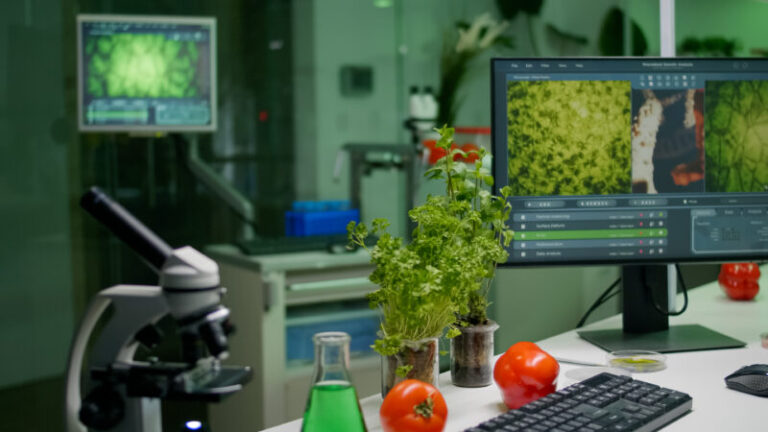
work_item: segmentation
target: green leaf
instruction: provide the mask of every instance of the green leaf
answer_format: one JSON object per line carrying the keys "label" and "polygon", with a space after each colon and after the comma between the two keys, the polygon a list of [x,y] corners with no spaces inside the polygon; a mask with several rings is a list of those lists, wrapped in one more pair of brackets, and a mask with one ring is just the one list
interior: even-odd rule
{"label": "green leaf", "polygon": [[408,373],[413,369],[413,365],[403,365],[398,367],[397,367],[395,371],[396,376],[403,378],[406,378]]}
{"label": "green leaf", "polygon": [[453,338],[458,336],[461,335],[461,331],[458,328],[454,327],[450,327],[446,334],[446,338]]}

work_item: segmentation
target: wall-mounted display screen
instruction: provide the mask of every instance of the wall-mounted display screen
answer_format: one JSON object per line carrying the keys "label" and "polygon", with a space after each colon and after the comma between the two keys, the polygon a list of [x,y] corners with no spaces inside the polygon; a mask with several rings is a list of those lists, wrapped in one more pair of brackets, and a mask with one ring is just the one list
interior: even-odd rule
{"label": "wall-mounted display screen", "polygon": [[79,130],[84,131],[123,131],[127,132],[148,131],[170,132],[175,131],[212,131],[216,129],[216,23],[215,18],[147,16],[79,15],[77,19],[78,33],[78,78]]}

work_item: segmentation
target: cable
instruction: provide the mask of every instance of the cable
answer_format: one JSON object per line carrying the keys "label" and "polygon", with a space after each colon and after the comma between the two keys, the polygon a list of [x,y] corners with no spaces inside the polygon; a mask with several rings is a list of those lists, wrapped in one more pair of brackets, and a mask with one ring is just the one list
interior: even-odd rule
{"label": "cable", "polygon": [[591,313],[608,300],[621,292],[621,289],[614,292],[610,292],[621,282],[621,276],[604,291],[587,311],[577,324],[576,328],[582,327]]}
{"label": "cable", "polygon": [[687,288],[683,279],[681,271],[678,264],[675,262],[675,266],[677,273],[677,277],[679,282],[681,286],[684,299],[684,303],[682,307],[679,311],[674,312],[670,311],[666,311],[661,308],[653,294],[653,290],[648,286],[646,282],[645,277],[643,277],[643,284],[645,288],[648,292],[652,301],[654,308],[661,314],[667,316],[678,316],[685,312],[688,306],[688,297]]}

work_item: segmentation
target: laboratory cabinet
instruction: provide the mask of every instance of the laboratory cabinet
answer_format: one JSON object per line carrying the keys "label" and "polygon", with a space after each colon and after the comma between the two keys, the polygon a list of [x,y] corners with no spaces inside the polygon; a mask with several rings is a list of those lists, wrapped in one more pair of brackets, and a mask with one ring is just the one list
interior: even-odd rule
{"label": "laboratory cabinet", "polygon": [[222,285],[227,289],[224,304],[231,309],[231,319],[237,331],[230,339],[230,356],[224,363],[247,365],[253,367],[253,379],[242,391],[218,404],[209,405],[209,419],[212,429],[221,432],[249,430],[259,430],[301,417],[310,387],[314,356],[312,334],[323,331],[345,331],[351,335],[350,373],[360,398],[380,391],[380,358],[370,348],[378,329],[379,318],[378,311],[369,309],[366,295],[376,288],[367,278],[372,270],[367,252],[363,251],[335,254],[320,252],[308,252],[253,256],[244,255],[238,248],[231,245],[215,245],[205,248],[205,253],[219,264]]}

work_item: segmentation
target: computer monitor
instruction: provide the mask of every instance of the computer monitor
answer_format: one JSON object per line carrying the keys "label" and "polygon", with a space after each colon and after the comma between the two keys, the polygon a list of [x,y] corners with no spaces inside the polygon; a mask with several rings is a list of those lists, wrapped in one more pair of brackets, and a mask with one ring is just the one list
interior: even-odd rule
{"label": "computer monitor", "polygon": [[216,130],[216,18],[185,17],[95,15],[77,15],[78,50],[78,93],[79,127],[81,131],[144,132],[182,132],[186,131],[207,132]]}
{"label": "computer monitor", "polygon": [[667,263],[759,260],[768,257],[768,59],[608,58],[517,58],[492,60],[492,137],[493,167],[496,189],[508,184],[512,189],[510,225],[515,231],[506,266],[617,264],[623,266],[624,329],[579,333],[582,337],[606,349],[642,348],[668,352],[741,346],[745,344],[699,326],[669,327],[668,317],[657,310],[666,308]]}

